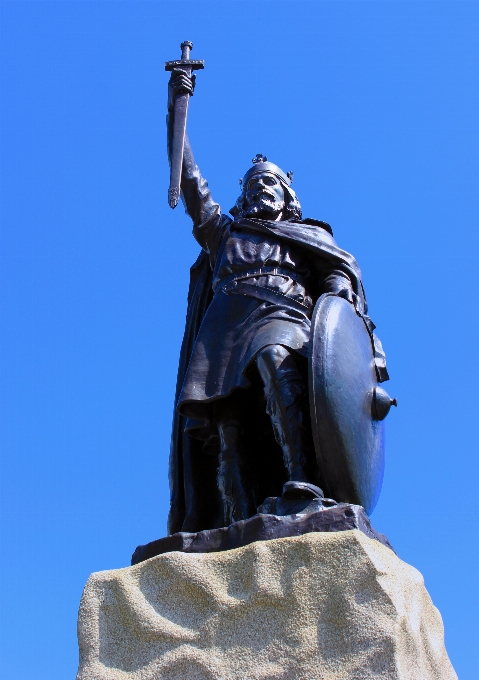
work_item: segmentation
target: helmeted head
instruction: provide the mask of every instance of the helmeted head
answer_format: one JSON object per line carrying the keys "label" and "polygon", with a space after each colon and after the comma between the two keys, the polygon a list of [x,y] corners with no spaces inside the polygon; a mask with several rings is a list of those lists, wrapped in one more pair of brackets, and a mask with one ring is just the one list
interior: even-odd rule
{"label": "helmeted head", "polygon": [[235,217],[255,217],[273,220],[300,220],[302,216],[301,207],[295,193],[291,188],[293,174],[291,172],[285,173],[276,165],[268,161],[265,156],[258,154],[253,160],[253,165],[246,173],[240,182],[242,186],[242,192],[235,205],[229,212]]}

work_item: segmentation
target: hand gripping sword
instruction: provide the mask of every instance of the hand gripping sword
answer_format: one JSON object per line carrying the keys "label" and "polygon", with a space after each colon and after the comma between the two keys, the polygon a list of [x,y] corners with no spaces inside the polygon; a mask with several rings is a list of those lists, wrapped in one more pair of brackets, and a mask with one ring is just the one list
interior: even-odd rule
{"label": "hand gripping sword", "polygon": [[[174,104],[173,133],[171,156],[170,181],[168,193],[168,203],[173,210],[177,205],[179,200],[186,126],[188,106],[190,95],[185,92],[176,96]],[[200,60],[190,60],[189,58],[193,43],[186,41],[181,43],[182,53],[181,60],[165,62],[165,71],[182,70],[191,78],[192,70],[204,69],[204,61]]]}

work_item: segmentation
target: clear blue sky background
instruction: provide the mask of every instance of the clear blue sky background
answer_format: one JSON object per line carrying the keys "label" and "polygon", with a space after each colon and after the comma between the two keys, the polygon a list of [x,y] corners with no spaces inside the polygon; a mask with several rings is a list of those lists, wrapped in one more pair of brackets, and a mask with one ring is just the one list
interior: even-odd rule
{"label": "clear blue sky background", "polygon": [[371,312],[386,349],[392,378],[389,388],[400,404],[388,419],[387,467],[382,496],[371,520],[388,536],[402,559],[418,568],[444,619],[447,649],[461,680],[479,678],[478,611],[478,344],[479,4],[475,2],[4,2],[2,5],[2,393],[2,679],[63,680],[76,676],[76,614],[82,590],[90,572],[127,566],[134,547],[164,535],[168,503],[167,462],[178,353],[183,330],[189,267],[199,251],[181,206],[174,213],[167,205],[168,170],[165,149],[166,60],[178,58],[181,40],[194,41],[193,57],[206,59],[190,109],[189,131],[198,163],[225,212],[235,203],[239,178],[259,151],[295,175],[295,186],[306,215],[331,222],[339,245],[355,254],[362,268]]}

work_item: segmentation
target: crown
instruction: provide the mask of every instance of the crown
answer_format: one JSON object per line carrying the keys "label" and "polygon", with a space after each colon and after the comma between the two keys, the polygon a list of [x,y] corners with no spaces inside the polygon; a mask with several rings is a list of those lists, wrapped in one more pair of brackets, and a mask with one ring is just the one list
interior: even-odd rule
{"label": "crown", "polygon": [[262,154],[257,154],[252,160],[253,165],[239,181],[240,185],[244,186],[253,175],[262,172],[268,172],[275,175],[280,179],[288,186],[290,186],[293,180],[293,172],[290,171],[286,173],[273,163],[267,161],[267,157]]}

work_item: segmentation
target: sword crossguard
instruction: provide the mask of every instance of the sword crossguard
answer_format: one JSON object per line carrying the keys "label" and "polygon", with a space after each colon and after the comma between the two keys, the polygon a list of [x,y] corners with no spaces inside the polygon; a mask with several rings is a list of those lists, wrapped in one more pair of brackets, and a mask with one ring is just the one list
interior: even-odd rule
{"label": "sword crossguard", "polygon": [[165,63],[165,71],[172,71],[175,69],[181,69],[186,71],[189,76],[193,70],[197,70],[204,69],[204,60],[190,60],[190,52],[193,47],[192,41],[183,41],[180,46],[182,51],[181,60],[170,61]]}

